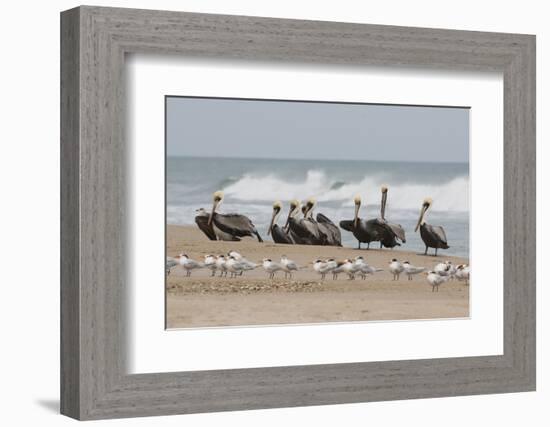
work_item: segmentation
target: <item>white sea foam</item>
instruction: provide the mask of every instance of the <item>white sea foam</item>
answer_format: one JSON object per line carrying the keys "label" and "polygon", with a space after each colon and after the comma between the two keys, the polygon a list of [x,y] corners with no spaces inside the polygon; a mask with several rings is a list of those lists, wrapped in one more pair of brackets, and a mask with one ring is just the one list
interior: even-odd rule
{"label": "white sea foam", "polygon": [[[380,186],[385,183],[380,178],[367,176],[360,180],[346,183],[340,183],[327,177],[322,171],[310,170],[303,181],[296,181],[288,180],[272,174],[260,175],[246,174],[224,189],[227,198],[249,202],[271,202],[276,199],[285,200],[297,199],[302,200],[308,197],[314,197],[320,202],[336,202],[343,207],[352,205],[354,195],[360,194],[365,205],[380,205]],[[434,201],[432,211],[444,211],[467,212],[469,208],[469,182],[467,177],[457,177],[446,182],[430,184],[410,182],[390,185],[388,199],[388,209],[419,209],[423,199],[430,196]]]}

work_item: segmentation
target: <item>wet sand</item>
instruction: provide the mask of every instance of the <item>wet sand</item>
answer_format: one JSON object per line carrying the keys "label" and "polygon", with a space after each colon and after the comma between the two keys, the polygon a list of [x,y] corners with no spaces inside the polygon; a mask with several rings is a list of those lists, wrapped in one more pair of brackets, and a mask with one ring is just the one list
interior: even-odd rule
{"label": "wet sand", "polygon": [[[167,253],[169,257],[184,252],[193,259],[202,261],[205,254],[225,254],[230,250],[235,250],[255,263],[266,257],[278,262],[284,253],[302,268],[290,279],[284,279],[284,272],[278,272],[274,280],[270,280],[261,266],[236,278],[212,277],[210,270],[202,269],[193,271],[192,276],[187,278],[181,266],[174,267],[167,279],[167,327],[173,328],[337,322],[350,321],[424,319],[469,317],[469,286],[456,280],[449,281],[441,285],[439,292],[433,292],[424,274],[417,274],[411,282],[403,273],[398,281],[392,281],[392,275],[388,270],[388,263],[393,258],[430,269],[439,262],[449,260],[456,264],[469,262],[464,258],[441,255],[437,257],[427,256],[404,250],[339,248],[323,246],[281,245],[267,241],[263,243],[247,238],[240,242],[221,242],[208,240],[197,227],[167,225]],[[349,280],[346,274],[340,274],[336,281],[329,274],[324,282],[312,268],[312,262],[318,258],[325,259],[331,257],[338,259],[353,258],[359,255],[363,256],[368,264],[385,270],[368,277],[364,280],[358,277],[354,280]]]}

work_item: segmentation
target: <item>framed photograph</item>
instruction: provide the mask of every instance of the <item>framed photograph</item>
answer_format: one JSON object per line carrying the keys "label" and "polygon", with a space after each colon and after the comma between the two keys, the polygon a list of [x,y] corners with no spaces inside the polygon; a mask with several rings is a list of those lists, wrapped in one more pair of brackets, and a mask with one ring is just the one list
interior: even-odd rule
{"label": "framed photograph", "polygon": [[[316,101],[179,97],[166,97],[166,180],[168,289],[166,311],[168,328],[286,324],[469,317],[469,108],[459,107],[360,104]],[[425,292],[428,283],[434,293],[445,283],[445,299]],[[445,227],[427,223],[428,211],[433,219],[445,223]],[[222,213],[221,206],[230,208],[241,213]],[[446,252],[445,259],[438,259],[437,250]],[[427,259],[428,249],[438,260]]]}
{"label": "framed photograph", "polygon": [[82,420],[526,391],[535,390],[535,90],[535,36],[82,6],[61,13],[61,162],[62,166],[61,399],[61,413]]}

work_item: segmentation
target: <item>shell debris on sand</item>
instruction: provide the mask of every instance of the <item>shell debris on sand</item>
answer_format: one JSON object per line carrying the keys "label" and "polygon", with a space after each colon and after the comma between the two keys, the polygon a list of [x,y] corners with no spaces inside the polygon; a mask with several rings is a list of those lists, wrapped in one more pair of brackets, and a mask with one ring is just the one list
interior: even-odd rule
{"label": "shell debris on sand", "polygon": [[168,293],[187,294],[218,294],[239,293],[243,294],[269,292],[315,292],[323,290],[323,283],[314,281],[290,281],[286,280],[258,281],[245,281],[233,282],[229,281],[209,282],[197,280],[188,282],[177,282],[173,281],[167,285]]}

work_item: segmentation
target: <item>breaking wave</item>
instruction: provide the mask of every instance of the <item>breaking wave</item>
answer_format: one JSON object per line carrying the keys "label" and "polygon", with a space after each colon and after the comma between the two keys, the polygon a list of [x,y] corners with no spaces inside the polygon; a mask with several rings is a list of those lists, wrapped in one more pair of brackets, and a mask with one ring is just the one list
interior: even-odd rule
{"label": "breaking wave", "polygon": [[[329,178],[323,171],[309,170],[304,180],[296,180],[286,179],[272,174],[264,175],[245,174],[238,179],[227,183],[224,189],[226,196],[230,196],[230,200],[238,200],[250,202],[271,202],[277,199],[284,200],[298,199],[302,200],[309,197],[314,197],[320,202],[333,202],[345,206],[351,206],[355,195],[360,194],[365,205],[380,205],[380,186],[388,183],[374,176],[366,176],[359,180],[349,182]],[[411,181],[389,184],[388,206],[398,209],[418,209],[423,199],[430,196],[434,201],[432,211],[444,211],[467,212],[469,208],[469,181],[467,176],[460,176],[445,182],[430,184]]]}

